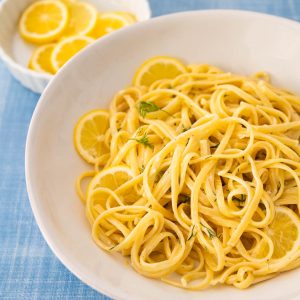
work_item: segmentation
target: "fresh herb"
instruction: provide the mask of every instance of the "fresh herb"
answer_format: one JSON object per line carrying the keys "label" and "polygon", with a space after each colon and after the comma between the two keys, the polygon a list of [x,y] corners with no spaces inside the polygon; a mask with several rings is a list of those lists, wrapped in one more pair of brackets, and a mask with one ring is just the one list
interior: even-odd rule
{"label": "fresh herb", "polygon": [[178,200],[178,205],[183,204],[181,203],[185,203],[190,201],[190,196],[182,193],[180,195],[179,193]]}
{"label": "fresh herb", "polygon": [[192,238],[196,236],[197,232],[194,232],[195,225],[193,225],[191,233],[187,239],[188,242],[191,238]]}
{"label": "fresh herb", "polygon": [[151,101],[145,102],[147,101],[141,101],[141,102],[138,109],[139,110],[139,114],[143,117],[144,117],[149,113],[157,111],[159,111],[159,110],[164,112],[170,116],[173,117],[170,113],[162,109],[154,103]]}
{"label": "fresh herb", "polygon": [[139,106],[139,112],[142,117],[145,117],[147,113],[154,112],[160,110],[160,108],[154,103],[150,101],[149,102],[143,101],[142,101]]}
{"label": "fresh herb", "polygon": [[200,222],[200,223],[206,230],[208,234],[210,239],[212,239],[216,237],[218,237],[215,231],[204,225]]}
{"label": "fresh herb", "polygon": [[143,133],[145,134],[141,137],[137,138],[132,138],[129,140],[134,140],[141,144],[145,145],[145,146],[150,148],[153,149],[154,147],[149,141],[148,137],[146,133]]}

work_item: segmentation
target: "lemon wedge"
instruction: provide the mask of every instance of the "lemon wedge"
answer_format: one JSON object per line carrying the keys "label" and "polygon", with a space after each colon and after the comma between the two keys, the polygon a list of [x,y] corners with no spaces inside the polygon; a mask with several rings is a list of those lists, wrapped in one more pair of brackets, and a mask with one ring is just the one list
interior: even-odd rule
{"label": "lemon wedge", "polygon": [[137,70],[134,77],[133,84],[137,86],[150,86],[154,82],[158,80],[165,79],[172,79],[176,77],[181,74],[186,72],[186,68],[184,64],[179,60],[171,57],[161,56],[156,57],[152,58],[143,63],[141,67]]}
{"label": "lemon wedge", "polygon": [[75,148],[81,157],[89,163],[95,163],[97,159],[102,155],[109,152],[109,150],[104,142],[104,135],[109,125],[109,115],[108,111],[102,110],[92,110],[81,117],[77,123],[74,130],[74,142]]}
{"label": "lemon wedge", "polygon": [[19,24],[19,31],[21,36],[27,41],[39,44],[52,42],[60,38],[67,25],[69,16],[68,9],[66,5],[60,1],[56,0],[44,0],[35,2],[28,7],[24,12],[21,17]]}
{"label": "lemon wedge", "polygon": [[54,74],[54,71],[51,62],[51,55],[54,48],[55,44],[48,44],[39,47],[34,51],[31,57],[29,64],[29,68],[30,68],[38,72]]}
{"label": "lemon wedge", "polygon": [[66,38],[59,42],[54,48],[51,57],[51,63],[54,70],[56,72],[71,58],[77,53],[85,47],[90,44],[95,40],[91,38],[84,36],[71,36],[73,37]]}
{"label": "lemon wedge", "polygon": [[66,29],[64,33],[65,36],[84,35],[88,35],[94,28],[96,24],[98,16],[98,13],[95,7],[88,3],[84,2],[80,2],[70,1],[68,5],[69,11],[69,21]]}

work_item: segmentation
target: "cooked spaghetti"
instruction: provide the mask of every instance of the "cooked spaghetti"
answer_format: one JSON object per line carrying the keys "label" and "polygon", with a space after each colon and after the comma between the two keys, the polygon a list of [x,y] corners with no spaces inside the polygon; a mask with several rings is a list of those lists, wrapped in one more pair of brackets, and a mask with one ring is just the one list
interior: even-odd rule
{"label": "cooked spaghetti", "polygon": [[[300,265],[300,149],[299,145],[300,127],[300,98],[287,91],[271,85],[266,73],[258,73],[249,78],[224,72],[210,65],[191,65],[174,78],[156,80],[149,86],[131,86],[119,92],[112,101],[108,111],[101,111],[107,118],[107,124],[97,138],[100,144],[95,148],[93,162],[95,170],[86,172],[78,178],[76,187],[86,209],[86,214],[92,228],[92,237],[97,245],[108,252],[118,252],[127,257],[132,267],[140,274],[186,289],[199,290],[218,284],[233,285],[238,288],[245,288]],[[86,179],[91,179],[87,191],[82,191],[82,182]]]}

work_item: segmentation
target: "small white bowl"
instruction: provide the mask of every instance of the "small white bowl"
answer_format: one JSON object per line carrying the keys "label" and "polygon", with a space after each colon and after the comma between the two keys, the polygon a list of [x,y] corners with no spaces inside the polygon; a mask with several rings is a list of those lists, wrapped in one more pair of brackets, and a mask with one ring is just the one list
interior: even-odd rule
{"label": "small white bowl", "polygon": [[[29,59],[35,46],[24,41],[18,33],[18,23],[20,16],[29,4],[37,0],[3,0],[0,4],[0,56],[14,77],[26,87],[37,93],[42,93],[44,89],[53,77],[52,75],[35,72],[27,68]],[[90,3],[96,6],[99,11],[128,11],[134,13],[139,21],[148,20],[151,16],[151,11],[147,0],[82,0]]]}
{"label": "small white bowl", "polygon": [[96,246],[91,237],[91,230],[85,215],[84,207],[75,194],[74,181],[77,175],[87,169],[87,165],[79,158],[73,146],[72,136],[74,126],[81,115],[91,109],[107,107],[113,95],[130,84],[135,71],[142,62],[155,55],[168,55],[180,58],[189,63],[208,63],[239,74],[252,74],[256,71],[263,70],[270,72],[273,83],[300,93],[300,59],[300,24],[282,18],[249,12],[235,11],[210,10],[177,14],[152,19],[107,36],[90,46],[71,61],[66,64],[51,82],[40,99],[31,122],[26,145],[26,177],[28,193],[36,220],[46,240],[53,251],[65,265],[70,270],[82,280],[97,290],[117,299],[146,300],[160,300],[164,299],[189,300],[203,299],[210,300],[222,299],[239,300],[260,300],[299,299],[300,291],[299,279],[300,268],[281,274],[277,277],[242,291],[232,287],[215,287],[204,291],[192,292],[176,288],[159,281],[146,278],[138,274],[130,267],[125,265],[120,255],[110,255]]}

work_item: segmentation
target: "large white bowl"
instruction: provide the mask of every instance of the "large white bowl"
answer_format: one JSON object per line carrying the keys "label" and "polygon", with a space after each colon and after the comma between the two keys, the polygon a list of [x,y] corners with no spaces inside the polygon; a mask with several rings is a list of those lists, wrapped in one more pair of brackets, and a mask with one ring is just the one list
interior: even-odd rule
{"label": "large white bowl", "polygon": [[300,93],[300,24],[276,17],[251,12],[212,10],[175,14],[154,19],[113,34],[90,46],[62,69],[47,88],[40,100],[33,116],[28,135],[26,151],[26,177],[29,196],[36,220],[46,240],[53,251],[66,267],[83,281],[95,289],[117,299],[159,299],[215,299],[246,300],[299,299],[300,291],[300,269],[288,272],[244,291],[229,287],[217,287],[198,292],[190,292],[169,286],[161,282],[143,277],[124,264],[122,257],[109,255],[97,247],[91,239],[89,225],[85,218],[84,207],[75,195],[74,186],[75,177],[87,167],[76,154],[73,148],[72,133],[75,122],[85,112],[91,109],[107,106],[113,94],[129,84],[136,68],[146,59],[155,55],[171,55],[192,63],[209,63],[237,73],[248,74],[260,70],[265,70],[271,73],[274,83]]}

